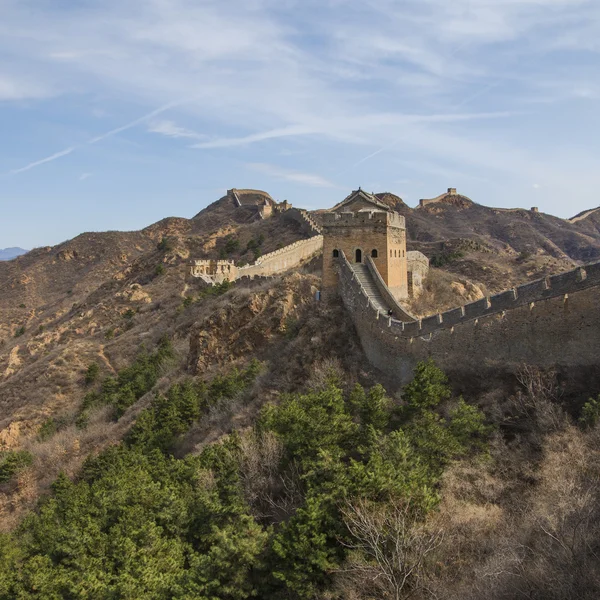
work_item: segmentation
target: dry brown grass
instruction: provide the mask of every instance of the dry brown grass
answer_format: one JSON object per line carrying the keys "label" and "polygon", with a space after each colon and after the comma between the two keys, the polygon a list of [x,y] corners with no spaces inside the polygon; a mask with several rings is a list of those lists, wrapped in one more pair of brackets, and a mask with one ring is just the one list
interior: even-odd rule
{"label": "dry brown grass", "polygon": [[430,315],[463,305],[483,297],[486,292],[484,288],[458,276],[439,269],[431,268],[424,284],[422,293],[417,297],[410,300],[407,306],[410,312],[416,316],[421,317]]}
{"label": "dry brown grass", "polygon": [[6,531],[14,528],[25,514],[34,507],[38,500],[49,492],[51,485],[61,472],[70,477],[76,476],[86,458],[97,454],[109,446],[120,442],[135,421],[140,411],[147,407],[152,398],[151,392],[142,398],[117,421],[112,420],[113,409],[107,406],[90,411],[90,418],[86,428],[82,429],[73,424],[64,427],[48,439],[42,441],[36,437],[30,437],[25,440],[21,447],[34,455],[34,464],[14,482],[0,487],[0,531]]}
{"label": "dry brown grass", "polygon": [[600,536],[600,429],[586,433],[569,424],[544,436],[541,459],[536,460],[537,453],[514,448],[522,443],[517,439],[508,445],[501,441],[492,445],[491,459],[487,464],[457,463],[444,477],[442,505],[429,524],[444,529],[445,539],[435,561],[429,565],[436,578],[434,589],[438,597],[451,599],[496,600],[525,597],[536,600],[591,599],[600,596],[600,553],[598,543]]}

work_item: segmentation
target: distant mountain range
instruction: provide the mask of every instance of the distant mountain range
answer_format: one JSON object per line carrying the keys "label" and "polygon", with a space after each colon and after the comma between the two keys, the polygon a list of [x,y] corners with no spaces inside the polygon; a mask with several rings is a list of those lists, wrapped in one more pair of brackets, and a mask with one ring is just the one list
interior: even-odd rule
{"label": "distant mountain range", "polygon": [[7,261],[27,253],[29,251],[18,247],[11,247],[13,248],[0,249],[0,261]]}

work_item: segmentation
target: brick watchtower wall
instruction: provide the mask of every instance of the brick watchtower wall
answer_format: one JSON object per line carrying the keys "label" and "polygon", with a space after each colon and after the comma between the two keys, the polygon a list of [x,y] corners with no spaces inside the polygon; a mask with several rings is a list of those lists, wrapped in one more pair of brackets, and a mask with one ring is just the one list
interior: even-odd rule
{"label": "brick watchtower wall", "polygon": [[405,218],[394,212],[360,210],[356,212],[331,212],[323,215],[323,290],[325,294],[334,290],[338,285],[337,258],[342,251],[351,263],[359,262],[366,264],[368,256],[371,256],[381,276],[396,299],[400,300],[408,298],[408,285]]}

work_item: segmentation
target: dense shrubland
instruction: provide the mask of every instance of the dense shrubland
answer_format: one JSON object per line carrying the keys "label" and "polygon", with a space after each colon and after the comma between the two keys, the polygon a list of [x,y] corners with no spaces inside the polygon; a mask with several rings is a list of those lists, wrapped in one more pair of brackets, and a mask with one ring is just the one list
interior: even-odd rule
{"label": "dense shrubland", "polygon": [[[178,439],[215,404],[245,397],[262,367],[255,361],[245,369],[214,378],[209,384],[190,380],[173,386],[143,410],[124,441],[87,460],[75,482],[61,475],[53,485],[52,492],[13,534],[0,538],[0,598],[140,598],[246,598],[255,595],[265,598],[309,598],[363,582],[365,572],[390,571],[375,579],[383,594],[419,588],[426,547],[419,533],[428,513],[439,504],[439,479],[452,459],[480,450],[488,434],[481,413],[461,400],[452,401],[443,374],[431,363],[421,365],[413,382],[405,391],[403,405],[390,401],[381,385],[366,390],[358,385],[346,393],[333,372],[320,388],[283,397],[279,404],[265,407],[254,429],[234,433],[192,455],[175,458]],[[356,522],[390,522],[392,537],[398,513],[416,540],[406,552],[416,554],[417,567],[386,546],[373,549],[366,546]],[[391,568],[373,558],[374,552],[390,553]],[[129,371],[117,379],[120,389],[136,380]],[[146,365],[155,363],[155,353],[136,363]]]}
{"label": "dense shrubland", "polygon": [[[87,459],[76,478],[59,475],[49,496],[10,534],[0,535],[0,598],[123,598],[233,600],[255,597],[268,599],[491,598],[593,598],[599,588],[598,569],[600,459],[597,428],[598,400],[584,403],[578,428],[560,407],[560,389],[552,375],[523,367],[519,392],[487,420],[479,409],[452,394],[444,374],[431,362],[418,364],[413,381],[402,390],[401,399],[392,399],[381,385],[347,387],[340,368],[321,368],[301,393],[289,393],[263,408],[253,427],[232,432],[218,441],[184,452],[186,435],[216,409],[253,402],[264,389],[264,365],[254,360],[244,369],[221,374],[206,382],[188,378],[153,396],[122,441]],[[134,399],[145,393],[173,352],[164,340],[153,354],[145,352],[115,378],[97,384],[96,399],[120,417],[123,389]],[[0,456],[0,470],[8,480],[28,468],[31,458]]]}

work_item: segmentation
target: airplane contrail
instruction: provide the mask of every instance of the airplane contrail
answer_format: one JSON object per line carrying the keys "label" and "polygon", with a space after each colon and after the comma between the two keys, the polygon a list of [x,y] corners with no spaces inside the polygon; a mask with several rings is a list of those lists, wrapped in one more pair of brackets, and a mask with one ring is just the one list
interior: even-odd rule
{"label": "airplane contrail", "polygon": [[86,145],[92,145],[134,127],[143,122],[176,106],[183,104],[187,101],[177,101],[171,102],[156,109],[122,126],[118,127],[98,136],[91,138],[82,144],[66,148],[49,156],[28,164],[20,168],[14,169],[3,174],[4,176],[22,173],[34,168],[43,164],[48,163],[66,156],[80,149]]}

